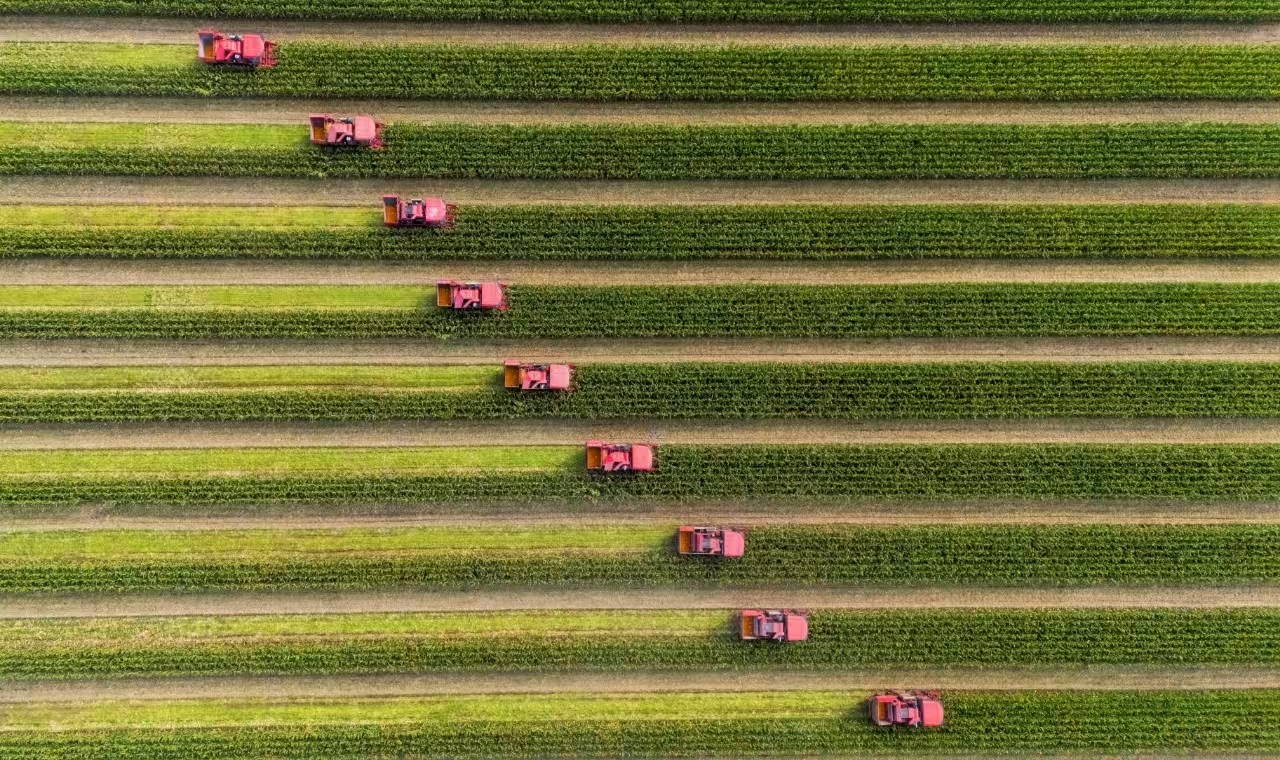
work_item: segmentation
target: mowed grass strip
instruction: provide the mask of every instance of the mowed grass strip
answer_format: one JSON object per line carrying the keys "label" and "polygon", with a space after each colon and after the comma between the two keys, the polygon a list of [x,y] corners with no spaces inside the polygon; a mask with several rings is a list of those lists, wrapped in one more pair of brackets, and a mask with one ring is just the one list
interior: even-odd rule
{"label": "mowed grass strip", "polygon": [[536,587],[620,588],[712,584],[727,587],[830,585],[1041,585],[1158,584],[1172,586],[1280,582],[1280,529],[1266,525],[1068,525],[758,526],[749,529],[747,555],[738,561],[722,562],[679,556],[674,547],[675,526],[615,526],[586,524],[514,529],[451,527],[165,531],[161,530],[11,531],[0,533],[0,592],[140,592],[214,590]]}
{"label": "mowed grass strip", "polygon": [[762,363],[580,364],[575,369],[573,392],[525,393],[502,388],[499,365],[355,366],[0,367],[0,420],[16,422],[190,420],[342,420],[562,418],[567,419],[1000,419],[1064,417],[1280,417],[1280,363],[1192,362],[1055,363],[1051,362],[878,364]]}
{"label": "mowed grass strip", "polygon": [[1212,123],[1101,125],[812,125],[765,126],[391,124],[385,131],[386,148],[378,151],[332,150],[308,145],[305,125],[44,124],[0,123],[0,129],[14,137],[0,148],[0,175],[83,175],[494,179],[652,179],[1131,178],[1266,178],[1280,176],[1280,126]]}
{"label": "mowed grass strip", "polygon": [[914,0],[842,0],[817,4],[803,0],[671,0],[642,4],[618,0],[345,0],[318,5],[310,0],[169,0],[0,0],[0,13],[150,16],[198,18],[399,21],[515,21],[649,23],[660,22],[788,22],[792,23],[1020,21],[1256,21],[1280,18],[1280,13],[1272,3],[1261,0],[1059,0],[1051,4],[1021,0],[1012,3],[993,0],[953,0],[944,4]]}
{"label": "mowed grass strip", "polygon": [[[785,647],[739,641],[736,614],[728,611],[620,610],[272,615],[0,620],[0,677],[33,678],[380,672],[605,670],[626,671],[751,668],[832,669],[907,667],[1093,665],[1274,665],[1280,662],[1280,611],[1269,609],[1169,609],[1146,610],[1012,609],[812,611],[809,637],[802,645]],[[928,647],[913,636],[885,635],[903,631],[928,631]]]}
{"label": "mowed grass strip", "polygon": [[946,693],[947,729],[940,731],[886,731],[870,725],[865,713],[866,692],[785,691],[716,693],[477,695],[401,698],[310,699],[303,701],[244,699],[31,703],[0,706],[0,754],[9,758],[207,757],[355,757],[411,753],[415,757],[669,756],[673,745],[700,756],[741,757],[767,745],[773,753],[796,755],[863,752],[929,754],[973,752],[1131,752],[1175,751],[1270,752],[1280,749],[1280,693],[1262,688],[1218,691],[958,691]]}
{"label": "mowed grass strip", "polygon": [[999,100],[1254,99],[1280,98],[1280,51],[1265,45],[1118,46],[1114,45],[889,45],[878,46],[748,45],[449,45],[359,44],[331,41],[281,43],[278,67],[247,73],[198,65],[190,45],[130,45],[115,43],[0,43],[0,94],[201,97],[283,97],[649,101],[667,100],[756,101],[921,100],[976,101]]}
{"label": "mowed grass strip", "polygon": [[236,206],[0,205],[0,257],[215,258],[219,257],[528,260],[810,260],[948,258],[1057,258],[1122,259],[1179,257],[1257,258],[1280,256],[1280,207],[1248,204],[1076,205],[770,205],[754,206],[460,205],[451,230],[397,230],[383,226],[377,198],[369,197],[364,207]]}

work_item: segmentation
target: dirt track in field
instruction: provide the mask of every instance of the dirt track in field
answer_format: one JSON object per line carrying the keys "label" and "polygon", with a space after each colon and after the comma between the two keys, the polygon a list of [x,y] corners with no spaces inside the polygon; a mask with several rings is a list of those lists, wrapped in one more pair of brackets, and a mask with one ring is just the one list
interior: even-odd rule
{"label": "dirt track in field", "polygon": [[194,44],[194,29],[212,25],[232,31],[255,31],[281,42],[304,40],[332,40],[350,43],[519,44],[541,45],[594,44],[635,45],[642,44],[863,45],[988,44],[1091,44],[1126,45],[1189,44],[1266,44],[1280,41],[1280,23],[1237,24],[1173,23],[838,25],[728,24],[611,25],[607,24],[487,23],[257,22],[205,22],[179,19],[10,16],[0,28],[0,41],[97,42],[106,39],[116,42]]}
{"label": "dirt track in field", "polygon": [[897,420],[889,421],[599,421],[543,420],[361,423],[147,423],[0,425],[0,450],[148,448],[473,446],[493,442],[519,441],[522,445],[580,445],[585,439],[646,440],[671,444],[819,444],[1188,444],[1280,444],[1280,419],[1198,419],[1176,420],[1057,419],[1053,420],[936,421]]}
{"label": "dirt track in field", "polygon": [[103,98],[0,97],[0,114],[5,121],[44,121],[304,124],[308,114],[319,110],[340,113],[373,113],[390,122],[493,124],[806,124],[1123,124],[1137,122],[1216,122],[1270,125],[1280,121],[1280,102],[1183,101],[1179,102],[994,103],[563,103],[411,101],[395,100],[242,100],[229,112],[224,101],[206,100]]}
{"label": "dirt track in field", "polygon": [[709,204],[966,204],[1011,203],[1069,204],[1193,203],[1280,203],[1280,180],[950,180],[822,181],[689,181],[667,182],[621,181],[422,180],[287,180],[253,179],[246,193],[244,179],[215,178],[45,177],[7,177],[0,184],[0,204],[79,203],[108,204],[211,205],[239,204],[260,206],[308,205],[376,208],[381,194],[393,192],[408,196],[441,195],[456,203],[506,205],[533,204],[688,205]]}
{"label": "dirt track in field", "polygon": [[105,700],[160,700],[238,698],[289,699],[387,697],[478,694],[563,693],[727,692],[774,689],[850,691],[853,702],[859,692],[927,686],[940,689],[1080,689],[1099,690],[1280,688],[1280,669],[1208,666],[1183,668],[1095,666],[1074,668],[962,668],[861,670],[838,673],[771,671],[744,676],[741,672],[651,672],[538,674],[532,673],[318,676],[268,676],[70,681],[10,682],[0,686],[0,704]]}
{"label": "dirt track in field", "polygon": [[1204,588],[1161,588],[1100,586],[1071,588],[992,588],[970,587],[804,589],[798,592],[777,587],[735,590],[684,588],[624,589],[565,589],[444,592],[380,591],[293,593],[238,593],[54,596],[0,596],[0,619],[202,615],[359,613],[455,611],[645,609],[738,609],[758,606],[821,609],[915,609],[960,608],[1043,609],[1062,608],[1195,608],[1280,607],[1280,586]]}
{"label": "dirt track in field", "polygon": [[1152,261],[952,260],[791,262],[747,261],[635,262],[412,262],[269,260],[159,260],[27,259],[0,261],[0,282],[10,285],[225,285],[230,284],[319,285],[396,284],[432,286],[438,279],[499,280],[519,285],[651,285],[656,282],[673,285],[752,284],[812,285],[990,283],[1280,283],[1280,260],[1156,260]]}

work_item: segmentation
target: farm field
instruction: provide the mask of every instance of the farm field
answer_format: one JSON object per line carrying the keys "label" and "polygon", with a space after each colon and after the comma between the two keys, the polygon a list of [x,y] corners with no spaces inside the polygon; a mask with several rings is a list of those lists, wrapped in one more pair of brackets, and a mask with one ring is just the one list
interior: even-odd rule
{"label": "farm field", "polygon": [[[1264,756],[1280,750],[1280,10],[1259,0],[1059,0],[1055,3],[892,0],[448,0],[0,0],[0,550],[0,759],[565,757]],[[266,36],[262,63],[198,61],[197,29]],[[892,690],[946,709],[878,727],[868,698]],[[255,59],[253,38],[220,41]]]}

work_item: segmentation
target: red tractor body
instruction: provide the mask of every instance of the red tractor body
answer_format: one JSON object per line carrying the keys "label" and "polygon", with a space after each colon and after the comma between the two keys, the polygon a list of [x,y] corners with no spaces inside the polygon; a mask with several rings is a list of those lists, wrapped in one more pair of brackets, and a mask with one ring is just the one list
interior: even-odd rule
{"label": "red tractor body", "polygon": [[899,692],[889,692],[872,696],[869,701],[869,713],[872,721],[879,726],[902,726],[912,728],[924,728],[940,727],[944,725],[944,710],[937,692],[910,691],[905,693]]}
{"label": "red tractor body", "polygon": [[450,280],[437,281],[436,290],[438,307],[459,311],[497,310],[504,311],[508,308],[505,283],[495,282],[462,282]]}
{"label": "red tractor body", "polygon": [[739,628],[741,639],[745,641],[767,640],[779,643],[805,641],[808,635],[807,612],[796,610],[743,610],[740,614]]}
{"label": "red tractor body", "polygon": [[616,444],[597,441],[588,441],[586,445],[586,464],[588,471],[608,473],[647,472],[654,470],[654,447],[646,444]]}
{"label": "red tractor body", "polygon": [[516,360],[504,361],[504,386],[509,389],[515,389],[523,391],[570,391],[573,372],[573,366],[569,364],[540,364],[522,363]]}
{"label": "red tractor body", "polygon": [[330,147],[361,147],[380,150],[383,146],[382,130],[385,125],[369,116],[360,116],[345,118],[336,118],[329,114],[311,114],[309,118],[310,128],[310,142],[315,145]]}
{"label": "red tractor body", "polygon": [[254,68],[262,67],[268,68],[276,66],[275,44],[256,34],[238,35],[225,35],[214,30],[205,30],[198,31],[198,59],[205,64]]}
{"label": "red tractor body", "polygon": [[681,526],[678,531],[678,551],[680,555],[717,556],[729,558],[737,558],[743,556],[745,549],[745,537],[741,531],[721,528],[709,527]]}
{"label": "red tractor body", "polygon": [[444,229],[452,226],[454,215],[454,206],[439,198],[413,199],[405,201],[398,195],[384,195],[384,225],[392,227],[423,227]]}

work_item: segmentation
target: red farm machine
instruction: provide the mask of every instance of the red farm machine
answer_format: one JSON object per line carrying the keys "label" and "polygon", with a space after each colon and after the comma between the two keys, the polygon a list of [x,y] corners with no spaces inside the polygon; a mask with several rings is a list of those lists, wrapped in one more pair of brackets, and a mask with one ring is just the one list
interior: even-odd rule
{"label": "red farm machine", "polygon": [[344,147],[378,149],[383,148],[382,131],[386,124],[375,120],[372,116],[359,116],[344,118],[337,118],[329,114],[309,114],[310,142],[314,145],[329,147]]}
{"label": "red farm machine", "polygon": [[437,306],[455,311],[505,311],[508,307],[505,282],[463,282],[451,280],[441,280],[436,283]]}
{"label": "red farm machine", "polygon": [[805,641],[808,636],[808,613],[804,611],[785,609],[787,610],[742,610],[739,619],[739,630],[741,641],[771,641],[779,643]]}
{"label": "red farm machine", "polygon": [[919,691],[890,692],[873,695],[868,701],[869,716],[875,725],[885,727],[901,726],[911,728],[929,728],[944,726],[944,709],[937,692]]}
{"label": "red farm machine", "polygon": [[677,532],[678,550],[679,555],[736,558],[742,557],[745,551],[745,537],[742,531],[723,528],[709,527],[681,526]]}
{"label": "red farm machine", "polygon": [[439,198],[431,198],[404,200],[398,195],[383,195],[384,213],[384,225],[394,227],[447,229],[452,226],[454,217],[454,206]]}
{"label": "red farm machine", "polygon": [[200,62],[216,66],[239,67],[250,69],[269,68],[276,66],[275,44],[258,34],[235,35],[226,35],[214,30],[205,29],[197,32],[198,40],[198,58]]}
{"label": "red farm machine", "polygon": [[655,447],[647,444],[631,444],[609,443],[594,440],[586,442],[586,466],[589,473],[616,473],[649,472],[654,470],[655,464],[654,459]]}
{"label": "red farm machine", "polygon": [[569,364],[547,364],[523,363],[516,360],[506,360],[504,364],[504,388],[522,391],[570,391],[574,367]]}

